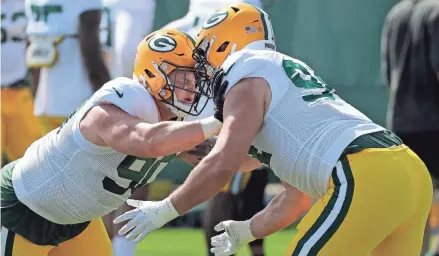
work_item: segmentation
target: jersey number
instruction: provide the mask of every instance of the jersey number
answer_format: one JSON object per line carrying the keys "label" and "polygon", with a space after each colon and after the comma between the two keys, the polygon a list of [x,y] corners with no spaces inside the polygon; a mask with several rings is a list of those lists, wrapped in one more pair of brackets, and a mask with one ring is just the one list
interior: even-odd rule
{"label": "jersey number", "polygon": [[[25,13],[23,12],[14,12],[10,17],[11,21],[14,22],[19,19],[21,18],[25,19]],[[2,26],[1,29],[1,43],[4,43],[9,39],[8,34],[6,29]],[[15,42],[24,40],[23,39],[23,38],[15,36],[11,36],[10,39]],[[8,19],[7,14],[3,13],[1,13],[1,17],[2,23],[7,19]],[[23,27],[24,29],[24,26]]]}
{"label": "jersey number", "polygon": [[133,194],[135,189],[145,184],[152,182],[156,177],[167,165],[171,160],[175,158],[176,154],[167,156],[156,158],[144,158],[131,156],[127,156],[121,163],[117,168],[118,177],[126,179],[131,181],[127,187],[123,187],[119,185],[112,179],[106,176],[102,182],[104,189],[110,192],[118,195],[122,195],[126,193],[130,188]]}
{"label": "jersey number", "polygon": [[313,92],[309,94],[302,96],[303,99],[308,102],[311,102],[321,98],[326,98],[331,100],[335,100],[334,95],[335,90],[327,85],[320,77],[315,75],[313,70],[308,67],[303,63],[297,60],[283,60],[283,67],[286,73],[296,87],[313,90]]}

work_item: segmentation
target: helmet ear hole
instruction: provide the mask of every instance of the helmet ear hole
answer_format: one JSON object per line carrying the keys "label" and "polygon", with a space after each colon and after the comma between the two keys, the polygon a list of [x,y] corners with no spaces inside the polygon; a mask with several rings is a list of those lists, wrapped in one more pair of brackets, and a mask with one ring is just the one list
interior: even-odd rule
{"label": "helmet ear hole", "polygon": [[217,52],[224,52],[227,48],[230,42],[228,41],[224,42],[217,50]]}
{"label": "helmet ear hole", "polygon": [[154,78],[155,76],[152,72],[147,69],[144,70],[144,71],[148,76],[150,78]]}

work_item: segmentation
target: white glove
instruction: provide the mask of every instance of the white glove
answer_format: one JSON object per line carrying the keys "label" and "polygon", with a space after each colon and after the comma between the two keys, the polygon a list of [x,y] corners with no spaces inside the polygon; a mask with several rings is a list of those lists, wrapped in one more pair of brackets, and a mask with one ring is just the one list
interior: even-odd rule
{"label": "white glove", "polygon": [[214,227],[214,230],[218,232],[226,231],[216,236],[211,238],[211,245],[213,246],[210,250],[210,252],[215,254],[215,256],[226,256],[234,254],[244,245],[256,239],[252,234],[250,228],[250,220],[244,221],[235,221],[230,220],[221,222]]}
{"label": "white glove", "polygon": [[144,239],[147,235],[180,215],[178,213],[168,197],[164,200],[155,202],[156,201],[151,201],[127,200],[127,204],[137,208],[126,212],[115,219],[112,223],[117,224],[129,220],[128,223],[119,230],[118,234],[122,236],[129,232],[126,236],[126,240],[133,240],[137,243]]}

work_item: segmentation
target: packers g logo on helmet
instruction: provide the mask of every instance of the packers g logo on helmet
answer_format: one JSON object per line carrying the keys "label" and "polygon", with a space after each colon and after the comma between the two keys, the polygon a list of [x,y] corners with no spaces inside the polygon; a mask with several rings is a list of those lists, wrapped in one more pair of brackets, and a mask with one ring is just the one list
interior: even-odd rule
{"label": "packers g logo on helmet", "polygon": [[210,28],[220,23],[227,18],[228,14],[228,11],[226,10],[219,10],[216,12],[205,21],[202,26],[205,30],[206,29]]}
{"label": "packers g logo on helmet", "polygon": [[157,52],[169,52],[173,50],[177,47],[177,45],[176,41],[172,38],[168,36],[160,35],[156,35],[158,36],[155,36],[150,39],[148,44],[149,48]]}

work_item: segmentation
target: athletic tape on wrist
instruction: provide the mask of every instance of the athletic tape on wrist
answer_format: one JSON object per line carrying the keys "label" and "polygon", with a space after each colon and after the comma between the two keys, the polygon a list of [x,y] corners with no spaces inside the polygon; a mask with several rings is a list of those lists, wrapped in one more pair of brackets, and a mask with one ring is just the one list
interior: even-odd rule
{"label": "athletic tape on wrist", "polygon": [[219,134],[220,131],[222,126],[222,123],[213,116],[209,116],[211,117],[204,118],[200,120],[200,122],[203,132],[205,136],[205,139],[208,139]]}
{"label": "athletic tape on wrist", "polygon": [[173,205],[169,197],[161,201],[162,203],[162,205],[160,205],[161,210],[161,214],[163,214],[163,218],[167,220],[165,221],[169,221],[179,216],[178,212],[177,211]]}

